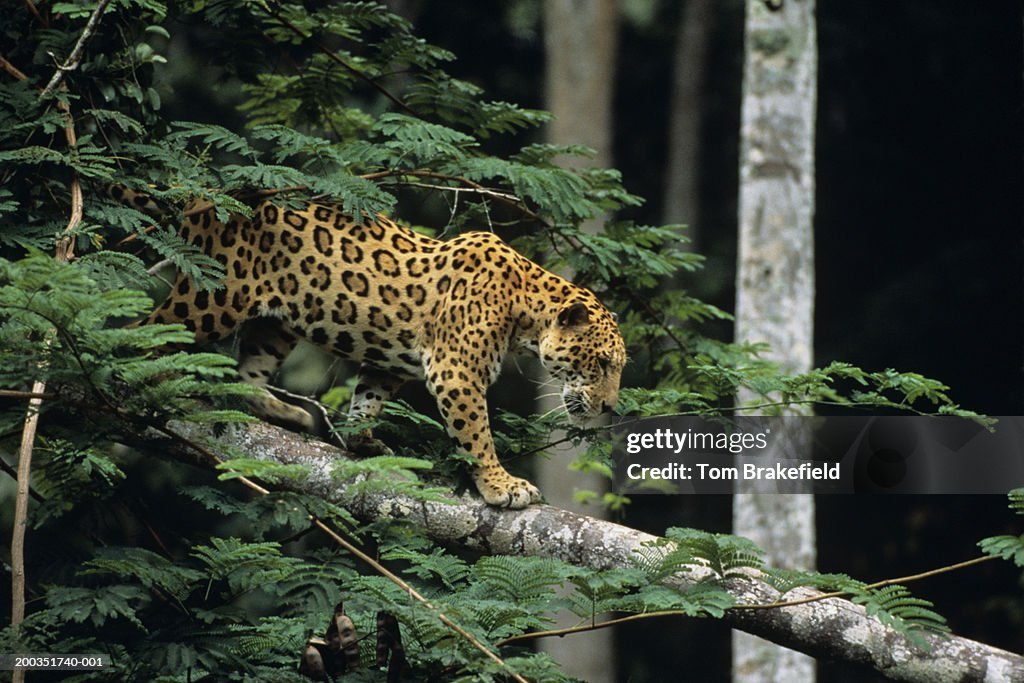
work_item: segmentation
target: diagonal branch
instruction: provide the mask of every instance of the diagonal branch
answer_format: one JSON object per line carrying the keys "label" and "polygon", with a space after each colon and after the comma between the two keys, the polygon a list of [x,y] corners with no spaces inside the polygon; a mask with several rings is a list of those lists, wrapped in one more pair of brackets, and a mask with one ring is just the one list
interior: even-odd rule
{"label": "diagonal branch", "polygon": [[388,90],[375,79],[371,78],[341,58],[332,50],[320,41],[284,17],[279,4],[275,2],[273,6],[268,3],[263,5],[264,9],[280,24],[300,37],[311,42],[317,49],[329,59],[369,85],[409,115],[418,118],[422,118],[416,111]]}
{"label": "diagonal branch", "polygon": [[110,0],[99,0],[96,7],[68,57],[63,64],[58,66],[50,80],[40,93],[40,100],[48,99],[56,90],[60,86],[65,74],[76,69],[81,61],[85,47],[98,27],[101,18]]}
{"label": "diagonal branch", "polygon": [[[657,537],[624,526],[540,504],[516,511],[492,508],[469,494],[453,499],[454,504],[416,501],[392,494],[368,493],[357,496],[347,494],[345,485],[332,480],[331,463],[344,455],[332,446],[262,423],[229,426],[218,438],[210,426],[175,422],[168,426],[191,441],[228,445],[244,450],[249,457],[309,467],[311,475],[296,488],[342,505],[363,520],[405,520],[421,525],[434,540],[442,544],[497,554],[555,557],[579,566],[600,569],[633,566],[636,551]],[[838,660],[877,671],[894,680],[940,683],[947,681],[1018,680],[1024,668],[1024,657],[962,637],[916,632],[916,639],[925,641],[928,647],[922,650],[914,641],[866,614],[864,608],[842,599],[829,598],[772,609],[732,609],[723,618],[729,625],[818,658]],[[726,586],[740,605],[766,605],[777,601],[780,593],[753,574],[750,580],[732,580]],[[698,569],[670,577],[665,583],[679,589],[690,589],[710,572]],[[820,598],[821,592],[801,587],[787,594],[795,598]]]}

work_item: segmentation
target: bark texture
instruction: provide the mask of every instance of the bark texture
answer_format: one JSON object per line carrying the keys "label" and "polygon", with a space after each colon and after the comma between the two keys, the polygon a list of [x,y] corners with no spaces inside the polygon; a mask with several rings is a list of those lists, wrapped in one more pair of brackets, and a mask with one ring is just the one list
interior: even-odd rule
{"label": "bark texture", "polygon": [[615,0],[548,0],[543,3],[546,63],[545,86],[545,104],[555,118],[547,124],[547,138],[551,142],[583,144],[593,148],[598,155],[593,161],[576,157],[565,161],[569,164],[610,166],[613,141],[613,98],[617,45],[618,7]]}
{"label": "bark texture", "polygon": [[[630,566],[635,551],[656,537],[624,526],[545,505],[534,505],[519,511],[495,509],[473,495],[452,496],[452,503],[425,503],[382,494],[353,496],[346,493],[346,484],[332,481],[331,463],[344,455],[333,447],[264,423],[229,426],[216,437],[211,426],[174,422],[168,426],[187,439],[218,450],[218,443],[244,451],[248,457],[309,466],[310,476],[295,488],[341,504],[363,520],[402,519],[419,524],[440,544],[498,554],[556,557],[580,566],[601,569]],[[1024,657],[964,638],[925,635],[929,647],[921,650],[905,637],[865,614],[864,609],[839,598],[779,609],[731,610],[724,618],[730,625],[816,657],[834,659],[873,669],[894,680],[932,683],[978,681],[1024,681]],[[776,591],[753,575],[749,581],[734,581],[728,588],[742,604],[767,604],[779,598]],[[706,571],[697,570],[671,577],[666,583],[684,589],[705,577]],[[812,589],[798,589],[787,594],[787,600],[814,596]],[[180,442],[167,440],[167,448],[192,458]]]}
{"label": "bark texture", "polygon": [[[814,0],[748,0],[745,25],[745,50],[741,122],[739,233],[736,318],[736,340],[768,343],[768,358],[779,363],[785,372],[806,372],[813,364],[814,256],[813,229],[814,195],[814,138],[816,99],[817,53]],[[734,533],[749,537],[766,550],[769,564],[808,569],[815,567],[814,503],[811,495],[778,495],[777,482],[755,482],[734,498]],[[735,634],[733,642],[733,681],[813,681],[815,672],[813,661],[755,638]],[[745,403],[757,397],[741,394],[740,401]],[[802,437],[793,433],[788,440],[795,442]]]}
{"label": "bark texture", "polygon": [[785,0],[778,12],[767,11],[763,0],[748,0],[741,130],[740,174],[740,230],[736,334],[738,339],[766,342],[786,370],[808,370],[813,362],[814,262],[813,223],[814,201],[814,140],[817,58],[814,0]]}

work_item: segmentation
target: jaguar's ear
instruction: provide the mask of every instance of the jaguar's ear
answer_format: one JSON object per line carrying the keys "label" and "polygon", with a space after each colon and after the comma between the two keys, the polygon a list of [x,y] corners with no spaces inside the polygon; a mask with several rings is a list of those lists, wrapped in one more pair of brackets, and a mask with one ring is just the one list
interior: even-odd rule
{"label": "jaguar's ear", "polygon": [[577,302],[566,307],[559,312],[557,319],[559,325],[563,327],[571,327],[585,324],[590,321],[589,310],[585,304]]}
{"label": "jaguar's ear", "polygon": [[613,311],[609,311],[610,315],[613,322],[618,322],[618,316],[616,312]]}

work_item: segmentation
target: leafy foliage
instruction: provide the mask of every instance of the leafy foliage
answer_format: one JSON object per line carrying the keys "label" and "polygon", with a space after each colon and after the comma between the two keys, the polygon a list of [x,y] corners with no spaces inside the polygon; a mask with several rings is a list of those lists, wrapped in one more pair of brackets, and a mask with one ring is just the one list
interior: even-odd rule
{"label": "leafy foliage", "polygon": [[[181,324],[153,325],[131,328],[110,323],[141,316],[152,308],[151,300],[142,292],[119,289],[104,289],[86,268],[58,262],[34,250],[25,258],[14,263],[0,258],[0,314],[6,321],[0,332],[0,383],[7,387],[29,387],[26,378],[44,379],[51,386],[63,387],[69,395],[96,402],[95,409],[99,421],[112,414],[129,419],[148,419],[158,414],[202,418],[206,409],[199,406],[198,399],[213,400],[252,395],[252,389],[242,384],[210,382],[235,376],[233,360],[217,353],[176,353],[154,356],[153,350],[163,346],[187,343],[192,339]],[[241,413],[218,413],[218,419],[244,419]],[[124,407],[123,393],[131,390],[131,408]]]}
{"label": "leafy foliage", "polygon": [[932,603],[926,600],[912,596],[906,587],[893,584],[873,591],[853,595],[852,600],[856,603],[864,605],[869,616],[877,616],[882,623],[908,633],[915,629],[923,629],[940,632],[950,631],[943,618],[931,609]]}
{"label": "leafy foliage", "polygon": [[926,643],[920,636],[921,632],[946,633],[951,632],[945,619],[933,610],[934,605],[929,600],[913,596],[905,586],[889,583],[882,585],[870,585],[844,574],[826,574],[795,570],[768,569],[763,575],[767,582],[778,590],[783,597],[794,588],[805,586],[816,588],[832,594],[842,595],[853,602],[864,606],[868,615],[878,618],[882,623],[896,631],[905,634],[920,647],[927,647]]}
{"label": "leafy foliage", "polygon": [[[978,544],[985,554],[1013,561],[1016,566],[1024,568],[1024,533],[1018,536],[1012,535],[1001,535],[981,540]],[[1009,508],[1019,515],[1024,515],[1024,489],[1014,489],[1008,493],[1009,503]]]}

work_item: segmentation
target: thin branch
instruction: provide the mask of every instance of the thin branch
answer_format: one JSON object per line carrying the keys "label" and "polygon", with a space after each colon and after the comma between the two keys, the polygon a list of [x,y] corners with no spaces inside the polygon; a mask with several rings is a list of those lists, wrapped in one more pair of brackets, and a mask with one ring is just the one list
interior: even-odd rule
{"label": "thin branch", "polygon": [[41,100],[48,99],[56,90],[60,86],[65,74],[76,69],[80,64],[84,51],[85,46],[97,29],[100,20],[110,0],[99,0],[96,7],[74,47],[63,65],[59,65],[48,83],[43,89],[39,96]]}
{"label": "thin branch", "polygon": [[401,186],[452,192],[458,195],[458,193],[465,192],[507,201],[521,201],[515,195],[485,188],[469,187],[456,187],[410,181],[397,181],[387,184],[390,186]]}
{"label": "thin branch", "polygon": [[[26,583],[25,566],[25,529],[27,522],[32,454],[38,423],[42,399],[33,397],[29,402],[18,453],[17,484],[14,519],[11,544],[12,597],[11,620],[12,627],[23,623],[25,615],[25,587]],[[32,393],[39,394],[45,393],[45,382],[35,381]],[[14,681],[18,678],[16,669]]]}
{"label": "thin branch", "polygon": [[10,62],[0,53],[0,67],[9,74],[18,80],[24,81],[28,79],[28,76]]}
{"label": "thin branch", "polygon": [[51,399],[55,398],[59,395],[51,392],[18,391],[14,390],[4,390],[0,389],[0,398],[8,398],[29,400],[32,399]]}
{"label": "thin branch", "polygon": [[297,35],[310,42],[323,54],[331,60],[371,86],[389,100],[408,114],[418,118],[422,118],[416,111],[377,82],[342,59],[333,51],[317,39],[310,35],[281,15],[279,9],[272,8],[267,4],[263,5],[271,16],[282,25]]}
{"label": "thin branch", "polygon": [[[865,589],[875,589],[897,584],[901,585],[966,568],[1000,558],[993,555],[986,555],[911,575],[883,580],[864,586]],[[774,609],[806,604],[817,601],[833,598],[843,598],[854,593],[850,591],[836,591],[827,593],[823,593],[796,600],[774,602],[757,604],[739,604],[730,608],[739,610],[748,609]]]}
{"label": "thin branch", "polygon": [[[26,582],[24,557],[25,537],[30,490],[31,462],[42,400],[41,396],[47,393],[45,380],[35,380],[31,393],[39,396],[30,398],[22,432],[17,473],[17,487],[11,544],[12,597],[11,624],[16,627],[25,620],[25,586]],[[84,216],[84,200],[79,176],[76,171],[71,178],[70,190],[71,213],[63,234],[55,246],[55,259],[60,262],[68,262],[74,258],[74,232]],[[100,0],[64,66],[59,68],[38,98],[47,100],[62,83],[64,72],[77,68],[86,44],[94,32],[109,0]],[[72,113],[67,102],[59,101],[56,106],[64,113],[66,121],[64,131],[69,149],[73,150],[78,146]],[[21,80],[25,80],[25,75],[4,59],[5,70]],[[25,673],[23,669],[12,673],[12,683],[24,681]],[[52,333],[43,343],[48,347],[53,343]]]}
{"label": "thin branch", "polygon": [[49,23],[39,12],[33,0],[25,0],[26,6],[31,14],[42,24],[44,28],[49,28]]}
{"label": "thin branch", "polygon": [[495,644],[500,647],[548,637],[557,637],[598,630],[636,621],[659,617],[674,616],[690,616],[685,612],[678,610],[666,610],[633,614],[600,622],[572,627],[527,633],[509,637]]}

